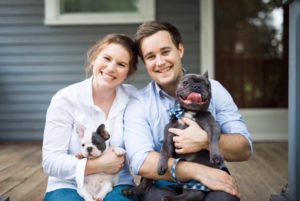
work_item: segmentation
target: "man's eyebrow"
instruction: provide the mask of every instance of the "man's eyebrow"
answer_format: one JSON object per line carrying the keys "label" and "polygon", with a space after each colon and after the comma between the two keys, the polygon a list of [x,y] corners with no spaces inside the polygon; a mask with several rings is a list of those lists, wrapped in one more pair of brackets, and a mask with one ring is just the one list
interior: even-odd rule
{"label": "man's eyebrow", "polygon": [[[160,48],[160,51],[163,51],[172,49],[172,47],[166,46],[168,47],[164,47]],[[147,53],[142,57],[146,57],[154,53],[152,51]]]}

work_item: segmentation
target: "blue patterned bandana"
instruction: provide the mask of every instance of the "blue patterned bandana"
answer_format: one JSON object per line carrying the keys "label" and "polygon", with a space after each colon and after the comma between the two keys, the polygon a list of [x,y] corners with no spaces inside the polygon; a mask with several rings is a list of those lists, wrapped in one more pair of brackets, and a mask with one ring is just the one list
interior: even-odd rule
{"label": "blue patterned bandana", "polygon": [[171,108],[167,110],[170,114],[170,119],[180,119],[182,118],[184,114],[184,110],[183,109],[180,105],[180,104],[176,102],[174,106],[174,107]]}

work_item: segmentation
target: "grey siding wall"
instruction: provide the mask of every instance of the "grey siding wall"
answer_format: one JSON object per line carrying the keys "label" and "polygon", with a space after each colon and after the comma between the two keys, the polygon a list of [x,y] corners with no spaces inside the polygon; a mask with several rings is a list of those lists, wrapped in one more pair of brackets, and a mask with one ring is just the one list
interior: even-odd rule
{"label": "grey siding wall", "polygon": [[[44,16],[44,2],[41,0],[0,0],[0,140],[37,139],[42,139],[46,110],[54,93],[58,90],[70,84],[81,80],[85,78],[83,66],[85,61],[85,53],[92,44],[106,34],[113,32],[120,32],[133,36],[138,24],[122,25],[67,26],[46,26],[43,24]],[[185,44],[185,49],[184,66],[192,72],[199,72],[199,4],[198,0],[189,0],[188,2],[180,0],[157,0],[156,5],[156,19],[162,21],[168,21],[175,24],[182,31]],[[140,88],[144,86],[150,80],[143,67],[141,62],[140,67],[137,74],[128,81]]]}

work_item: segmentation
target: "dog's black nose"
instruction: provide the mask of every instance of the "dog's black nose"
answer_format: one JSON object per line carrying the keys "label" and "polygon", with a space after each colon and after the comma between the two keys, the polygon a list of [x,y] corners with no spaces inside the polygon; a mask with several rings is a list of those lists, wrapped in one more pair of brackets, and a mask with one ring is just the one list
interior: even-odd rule
{"label": "dog's black nose", "polygon": [[88,153],[92,152],[93,148],[94,147],[87,147],[87,152],[90,152]]}

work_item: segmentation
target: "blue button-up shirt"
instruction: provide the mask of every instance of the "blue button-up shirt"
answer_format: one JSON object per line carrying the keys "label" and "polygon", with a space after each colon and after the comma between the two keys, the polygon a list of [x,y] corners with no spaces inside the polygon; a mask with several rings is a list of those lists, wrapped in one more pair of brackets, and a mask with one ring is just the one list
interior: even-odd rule
{"label": "blue button-up shirt", "polygon": [[[170,118],[168,110],[175,105],[175,99],[167,94],[162,90],[159,87],[153,80],[143,89],[132,98],[127,106],[124,116],[124,138],[127,154],[134,173],[138,174],[140,168],[148,154],[148,152],[153,151],[160,152],[161,147],[164,139],[164,126],[168,123]],[[249,143],[252,151],[252,143],[251,136],[247,129],[242,117],[238,111],[238,109],[231,96],[225,88],[218,82],[214,80],[210,80],[212,89],[212,98],[209,106],[209,110],[215,118],[220,128],[222,133],[228,134],[237,133],[245,136]]]}

